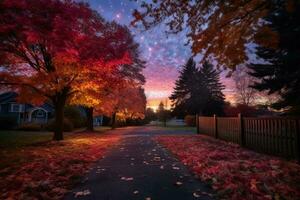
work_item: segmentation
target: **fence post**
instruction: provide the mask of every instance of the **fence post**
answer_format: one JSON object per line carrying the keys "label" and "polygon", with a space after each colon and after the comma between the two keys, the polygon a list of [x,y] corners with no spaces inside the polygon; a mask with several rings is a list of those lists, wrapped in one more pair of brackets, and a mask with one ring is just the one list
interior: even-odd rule
{"label": "fence post", "polygon": [[214,133],[216,140],[218,137],[218,130],[217,126],[218,128],[217,123],[217,117],[214,113],[213,117],[214,119]]}
{"label": "fence post", "polygon": [[296,130],[295,135],[296,133],[295,138],[296,150],[295,148],[296,153],[295,151],[296,155],[295,153],[296,159],[299,163],[300,161],[300,134],[299,136],[300,132],[300,120],[298,119],[296,119]]}
{"label": "fence post", "polygon": [[238,116],[240,127],[240,144],[241,146],[245,146],[245,137],[244,128],[244,124],[243,117],[241,113],[239,113]]}
{"label": "fence post", "polygon": [[200,115],[196,114],[196,124],[197,130],[197,134],[200,134],[200,128],[199,125],[200,127],[199,122],[199,116]]}

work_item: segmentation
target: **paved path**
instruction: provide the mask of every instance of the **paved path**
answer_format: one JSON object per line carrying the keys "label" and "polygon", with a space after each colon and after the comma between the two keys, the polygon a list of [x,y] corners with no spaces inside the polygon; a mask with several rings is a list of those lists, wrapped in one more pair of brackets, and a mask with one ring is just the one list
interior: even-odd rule
{"label": "paved path", "polygon": [[149,127],[130,128],[118,129],[108,134],[122,134],[124,137],[120,145],[113,147],[98,163],[85,179],[85,181],[76,188],[66,198],[66,200],[77,199],[110,200],[180,200],[205,199],[212,199],[208,194],[212,193],[209,188],[198,180],[188,171],[186,167],[164,148],[158,144],[151,140],[152,135],[165,134],[192,134],[192,132],[165,130]]}

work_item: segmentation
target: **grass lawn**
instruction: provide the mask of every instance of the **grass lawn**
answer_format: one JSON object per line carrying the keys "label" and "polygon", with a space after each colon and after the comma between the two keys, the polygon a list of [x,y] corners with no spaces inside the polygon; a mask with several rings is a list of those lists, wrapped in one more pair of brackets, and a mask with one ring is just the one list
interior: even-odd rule
{"label": "grass lawn", "polygon": [[[0,133],[0,149],[12,149],[27,146],[33,145],[41,143],[50,141],[52,140],[53,132],[43,131],[26,131],[6,130],[1,130]],[[86,129],[82,128],[76,130],[70,133],[68,132],[64,132],[64,136],[67,140],[67,138],[72,137],[72,134],[78,132],[82,132]],[[99,127],[95,127],[95,131],[101,133],[106,132],[104,131],[110,130],[110,127],[105,127],[107,126],[101,127],[103,126]]]}
{"label": "grass lawn", "polygon": [[43,132],[19,131],[14,131],[8,130],[6,131],[0,131],[0,149],[7,148],[12,148],[10,149],[21,147],[43,142],[50,141],[52,138],[53,133],[51,132]]}

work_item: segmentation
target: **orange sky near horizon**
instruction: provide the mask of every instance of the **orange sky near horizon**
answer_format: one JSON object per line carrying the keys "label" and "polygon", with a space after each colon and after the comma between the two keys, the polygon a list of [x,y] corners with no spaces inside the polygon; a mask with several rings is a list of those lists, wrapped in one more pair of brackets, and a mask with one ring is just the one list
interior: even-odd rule
{"label": "orange sky near horizon", "polygon": [[[161,68],[163,69],[157,71],[151,72],[151,74],[146,73],[146,79],[147,81],[145,85],[145,91],[147,99],[147,107],[151,107],[154,111],[157,110],[158,106],[161,101],[162,101],[165,105],[167,101],[167,109],[171,109],[171,102],[168,98],[171,94],[175,85],[175,82],[178,77],[179,73],[178,74],[178,69],[174,68]],[[234,84],[231,78],[227,78],[225,77],[225,73],[221,73],[221,81],[225,86],[226,87],[223,91],[224,94],[226,99],[224,100],[231,102],[231,103],[235,103],[234,92]],[[162,79],[161,75],[163,74],[165,75]]]}

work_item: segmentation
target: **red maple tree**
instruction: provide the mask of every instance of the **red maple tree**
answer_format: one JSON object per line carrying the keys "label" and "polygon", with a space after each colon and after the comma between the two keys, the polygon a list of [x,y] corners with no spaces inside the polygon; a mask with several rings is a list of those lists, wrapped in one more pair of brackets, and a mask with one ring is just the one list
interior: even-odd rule
{"label": "red maple tree", "polygon": [[83,85],[89,85],[93,78],[93,74],[108,70],[120,64],[130,62],[130,58],[127,52],[128,48],[127,44],[122,42],[126,39],[126,32],[124,27],[118,26],[114,23],[106,23],[98,13],[90,9],[87,4],[70,1],[44,0],[5,0],[0,2],[0,58],[0,63],[1,67],[0,76],[0,84],[20,92],[20,99],[28,101],[32,103],[41,103],[47,100],[51,101],[55,109],[55,119],[56,127],[53,139],[58,140],[63,140],[63,108],[73,95],[79,92]]}

